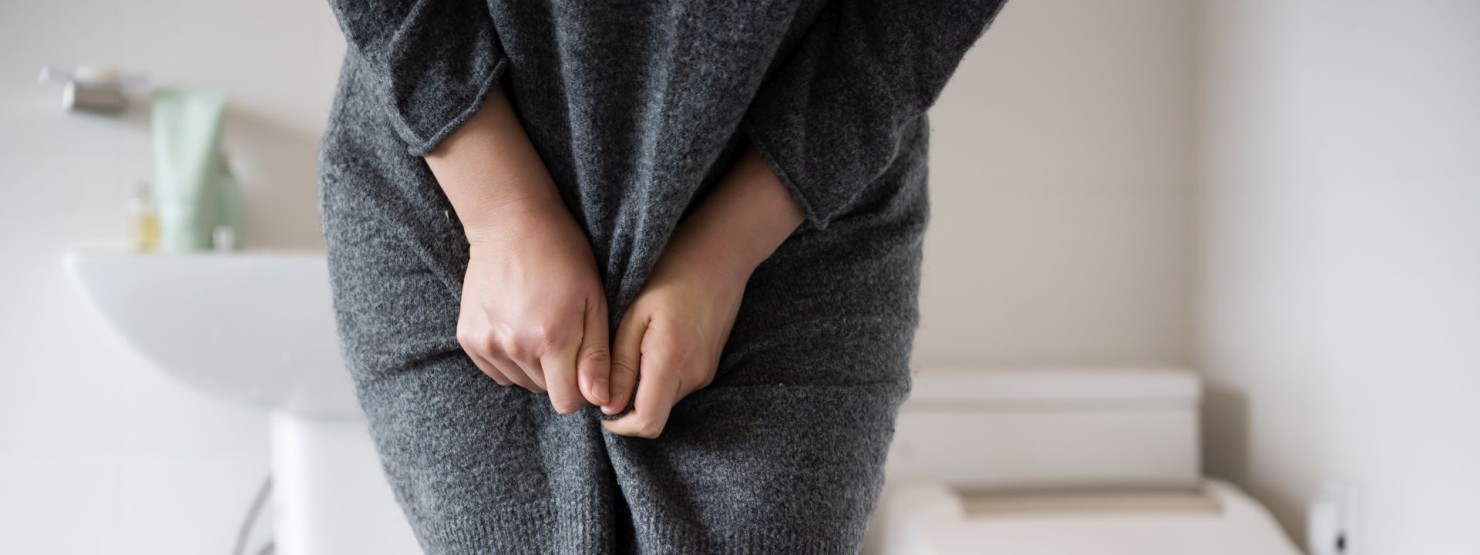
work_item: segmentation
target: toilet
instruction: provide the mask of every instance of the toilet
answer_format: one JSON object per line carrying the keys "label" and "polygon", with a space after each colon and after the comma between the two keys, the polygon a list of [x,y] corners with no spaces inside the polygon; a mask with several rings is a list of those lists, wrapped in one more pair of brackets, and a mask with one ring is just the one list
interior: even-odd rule
{"label": "toilet", "polygon": [[914,374],[913,390],[900,412],[886,468],[886,480],[864,552],[879,555],[949,555],[953,554],[1054,555],[1300,555],[1266,508],[1230,484],[1201,476],[1199,416],[1201,385],[1195,372],[1174,368],[992,369],[984,368],[928,368]]}

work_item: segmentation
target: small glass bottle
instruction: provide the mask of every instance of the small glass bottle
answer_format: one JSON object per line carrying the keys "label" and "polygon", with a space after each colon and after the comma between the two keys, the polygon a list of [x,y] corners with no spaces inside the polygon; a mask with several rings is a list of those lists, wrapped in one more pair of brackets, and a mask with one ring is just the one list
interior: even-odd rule
{"label": "small glass bottle", "polygon": [[130,232],[133,249],[139,252],[152,252],[158,249],[159,243],[159,219],[149,183],[141,180],[137,185],[128,207],[129,213]]}

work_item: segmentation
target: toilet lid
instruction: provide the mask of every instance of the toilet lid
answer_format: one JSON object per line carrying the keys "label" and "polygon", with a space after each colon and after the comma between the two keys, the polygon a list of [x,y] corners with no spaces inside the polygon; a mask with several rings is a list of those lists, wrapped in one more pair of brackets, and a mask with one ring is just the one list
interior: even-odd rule
{"label": "toilet lid", "polygon": [[1121,507],[1100,506],[1093,509],[1061,510],[1039,507],[1020,511],[1002,510],[968,513],[960,495],[941,485],[915,485],[889,494],[882,508],[881,554],[888,555],[943,555],[988,554],[1037,555],[1301,555],[1263,506],[1224,482],[1208,481],[1204,493],[1214,502],[1211,506]]}

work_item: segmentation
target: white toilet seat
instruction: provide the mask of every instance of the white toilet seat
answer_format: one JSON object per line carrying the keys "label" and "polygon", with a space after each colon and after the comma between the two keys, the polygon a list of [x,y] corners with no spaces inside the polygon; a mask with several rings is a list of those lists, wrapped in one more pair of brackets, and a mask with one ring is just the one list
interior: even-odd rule
{"label": "white toilet seat", "polygon": [[921,484],[892,488],[881,504],[881,553],[888,555],[964,555],[968,554],[1047,555],[1295,555],[1300,553],[1265,508],[1231,485],[1210,479],[1205,485],[1205,495],[1216,503],[1217,509],[1140,509],[1083,511],[1067,510],[996,511],[980,514],[967,514],[965,501],[957,492],[941,484]]}

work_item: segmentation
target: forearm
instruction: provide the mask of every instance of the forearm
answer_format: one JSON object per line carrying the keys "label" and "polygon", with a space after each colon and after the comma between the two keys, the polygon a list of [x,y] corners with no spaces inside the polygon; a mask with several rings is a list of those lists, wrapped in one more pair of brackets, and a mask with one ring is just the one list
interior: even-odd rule
{"label": "forearm", "polygon": [[502,91],[495,89],[486,97],[478,112],[424,157],[461,221],[470,243],[460,302],[457,339],[471,363],[500,385],[515,385],[537,392],[548,392],[551,405],[559,414],[572,414],[588,403],[603,404],[609,400],[609,339],[605,297],[589,241],[563,202],[547,170]]}
{"label": "forearm", "polygon": [[464,226],[470,241],[477,242],[503,233],[508,223],[518,220],[517,216],[532,206],[549,207],[560,203],[557,190],[502,89],[497,87],[488,95],[479,111],[425,157],[426,161]]}
{"label": "forearm", "polygon": [[771,255],[801,223],[805,217],[800,207],[759,154],[752,149],[745,153],[730,172],[700,205],[680,223],[673,239],[665,250],[665,256],[684,260],[691,269],[707,273],[716,278],[737,278],[745,281],[758,265]]}

